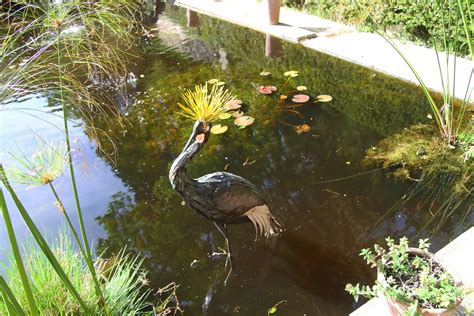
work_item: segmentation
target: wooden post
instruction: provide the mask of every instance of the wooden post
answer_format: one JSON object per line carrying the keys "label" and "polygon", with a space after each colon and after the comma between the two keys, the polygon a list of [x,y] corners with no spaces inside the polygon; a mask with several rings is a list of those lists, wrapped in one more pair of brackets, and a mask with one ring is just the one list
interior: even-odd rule
{"label": "wooden post", "polygon": [[269,21],[269,23],[272,25],[279,24],[279,19],[281,3],[281,0],[268,0]]}

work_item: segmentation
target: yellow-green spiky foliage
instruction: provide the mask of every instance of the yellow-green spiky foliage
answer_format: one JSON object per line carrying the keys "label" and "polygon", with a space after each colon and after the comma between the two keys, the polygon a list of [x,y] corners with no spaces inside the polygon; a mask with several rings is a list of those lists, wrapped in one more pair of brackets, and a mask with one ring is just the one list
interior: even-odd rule
{"label": "yellow-green spiky foliage", "polygon": [[6,169],[9,178],[18,183],[30,185],[42,185],[49,184],[62,174],[67,164],[67,159],[68,153],[65,147],[52,143],[48,143],[39,139],[37,147],[33,154],[30,157],[19,149],[15,152],[11,152],[10,154],[16,164]]}
{"label": "yellow-green spiky foliage", "polygon": [[182,110],[181,114],[186,117],[196,120],[207,122],[215,121],[222,114],[224,113],[229,109],[225,106],[230,102],[236,99],[236,97],[232,95],[230,91],[226,89],[221,85],[214,84],[209,91],[208,82],[203,85],[196,85],[194,90],[187,90],[183,95],[184,104],[178,103],[179,106]]}

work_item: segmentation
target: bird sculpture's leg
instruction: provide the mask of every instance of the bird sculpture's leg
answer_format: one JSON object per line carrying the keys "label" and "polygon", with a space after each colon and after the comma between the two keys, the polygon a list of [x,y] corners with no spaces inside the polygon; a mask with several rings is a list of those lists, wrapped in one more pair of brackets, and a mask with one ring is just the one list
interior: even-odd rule
{"label": "bird sculpture's leg", "polygon": [[221,223],[214,222],[215,225],[219,231],[223,236],[225,240],[227,249],[227,256],[226,260],[225,267],[229,266],[229,271],[224,283],[226,286],[227,281],[230,276],[233,269],[233,264],[231,256],[231,251],[229,239],[227,235],[227,227],[225,224]]}

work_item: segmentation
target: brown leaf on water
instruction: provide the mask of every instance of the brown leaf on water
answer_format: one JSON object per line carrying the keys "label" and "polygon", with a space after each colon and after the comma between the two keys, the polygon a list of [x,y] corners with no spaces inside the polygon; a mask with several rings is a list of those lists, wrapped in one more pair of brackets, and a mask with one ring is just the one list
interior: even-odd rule
{"label": "brown leaf on water", "polygon": [[311,127],[307,124],[303,124],[299,125],[295,127],[295,131],[299,134],[307,133],[307,132],[311,131]]}

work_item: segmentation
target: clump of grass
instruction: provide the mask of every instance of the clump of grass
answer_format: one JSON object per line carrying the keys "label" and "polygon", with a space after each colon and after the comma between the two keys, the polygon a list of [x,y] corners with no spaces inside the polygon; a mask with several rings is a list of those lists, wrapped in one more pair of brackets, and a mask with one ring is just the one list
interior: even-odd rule
{"label": "clump of grass", "polygon": [[198,120],[207,122],[211,122],[217,120],[221,114],[225,113],[228,109],[226,106],[232,101],[237,99],[229,90],[225,89],[223,85],[213,84],[209,91],[208,83],[207,82],[203,85],[196,85],[194,90],[187,90],[183,95],[183,104],[179,103],[177,104],[183,111],[179,113],[193,120]]}
{"label": "clump of grass", "polygon": [[[105,300],[112,315],[138,315],[152,309],[153,304],[146,302],[151,296],[151,289],[146,287],[147,283],[147,273],[142,267],[143,260],[138,257],[132,257],[121,251],[118,255],[108,260],[99,257],[94,264],[101,283]],[[69,291],[64,291],[64,285],[42,252],[31,239],[27,239],[23,246],[23,258],[26,270],[31,283],[38,310],[41,315],[62,315],[81,314],[83,310]],[[71,281],[91,311],[100,315],[102,311],[99,305],[99,299],[94,289],[94,284],[86,263],[80,254],[74,247],[72,242],[66,233],[60,232],[59,237],[51,243],[51,249]],[[21,306],[26,307],[27,302],[21,281],[15,268],[13,257],[10,253],[7,257],[7,263],[2,266],[7,284]],[[3,300],[0,300],[0,314],[7,314],[7,308]],[[162,309],[167,307],[162,305]]]}

